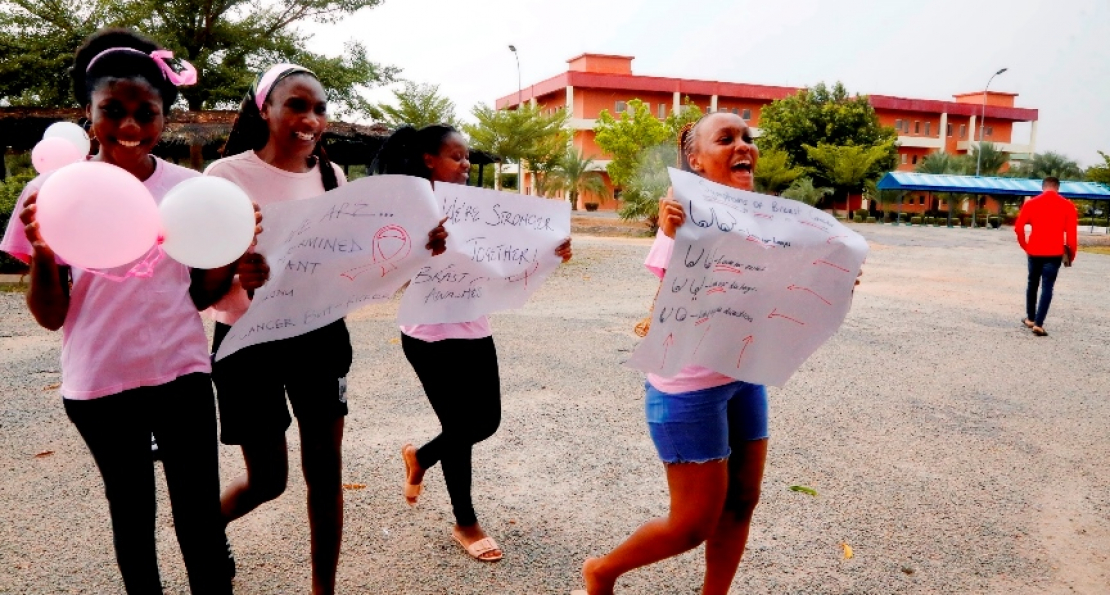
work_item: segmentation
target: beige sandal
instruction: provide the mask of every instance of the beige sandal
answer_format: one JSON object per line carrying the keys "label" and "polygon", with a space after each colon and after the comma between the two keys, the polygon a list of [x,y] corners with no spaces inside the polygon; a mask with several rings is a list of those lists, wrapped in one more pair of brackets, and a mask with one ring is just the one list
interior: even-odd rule
{"label": "beige sandal", "polygon": [[405,476],[403,492],[405,499],[409,506],[415,506],[423,488],[422,483],[416,484],[411,484],[408,479],[411,471],[411,466],[406,455],[407,449],[411,448],[416,449],[411,443],[403,446],[401,450],[402,457],[405,467]]}
{"label": "beige sandal", "polygon": [[500,551],[500,547],[493,538],[487,537],[476,541],[467,546],[463,542],[461,538],[456,534],[452,532],[452,536],[458,544],[464,548],[468,555],[480,561],[489,562],[497,561],[502,559],[503,553],[497,553],[495,557],[485,556],[491,552]]}

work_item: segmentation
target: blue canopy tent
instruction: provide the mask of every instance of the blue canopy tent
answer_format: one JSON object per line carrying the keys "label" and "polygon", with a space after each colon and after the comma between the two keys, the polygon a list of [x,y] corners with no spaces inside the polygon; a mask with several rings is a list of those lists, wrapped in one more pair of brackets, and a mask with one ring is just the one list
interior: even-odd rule
{"label": "blue canopy tent", "polygon": [[[907,172],[889,172],[879,182],[877,186],[878,190],[891,190],[901,192],[899,199],[899,214],[901,214],[902,196],[908,191],[925,191],[935,193],[951,193],[981,195],[1022,196],[1035,196],[1042,192],[1040,180],[998,177],[982,177],[958,175],[930,174]],[[1063,196],[1070,199],[1110,201],[1110,187],[1098,183],[1088,182],[1061,181],[1059,193]],[[1110,208],[1106,208],[1108,223],[1110,227]]]}

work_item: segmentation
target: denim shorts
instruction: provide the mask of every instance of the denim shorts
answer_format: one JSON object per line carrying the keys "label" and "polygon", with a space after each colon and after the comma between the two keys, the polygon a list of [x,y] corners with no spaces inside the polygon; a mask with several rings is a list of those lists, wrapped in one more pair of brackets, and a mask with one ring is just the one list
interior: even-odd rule
{"label": "denim shorts", "polygon": [[764,386],[737,381],[725,385],[694,391],[673,394],[661,392],[650,384],[646,384],[646,415],[650,434],[663,463],[698,463],[729,458],[733,444],[769,438],[767,393]]}

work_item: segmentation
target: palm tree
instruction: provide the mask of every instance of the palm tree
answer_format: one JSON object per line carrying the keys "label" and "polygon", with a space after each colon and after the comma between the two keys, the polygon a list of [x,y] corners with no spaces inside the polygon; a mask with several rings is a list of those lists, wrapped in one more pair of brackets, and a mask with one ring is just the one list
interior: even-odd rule
{"label": "palm tree", "polygon": [[975,145],[971,145],[966,165],[968,169],[966,173],[972,175],[976,173],[977,164],[980,176],[994,176],[999,174],[1001,170],[1009,161],[1009,155],[999,150],[993,143],[983,141]]}
{"label": "palm tree", "polygon": [[[962,173],[966,169],[968,159],[964,156],[956,156],[946,153],[937,152],[927,155],[923,161],[914,169],[918,173],[948,175]],[[947,226],[952,228],[952,214],[955,209],[959,196],[953,193],[937,193],[939,197],[945,200],[947,207]]]}
{"label": "palm tree", "polygon": [[[868,179],[876,177],[872,170],[874,165],[889,155],[890,143],[868,146],[848,145],[842,146],[821,143],[816,147],[804,145],[808,155],[821,169],[827,179],[839,189],[845,190],[847,203],[852,190],[861,190]],[[833,206],[833,215],[836,217],[835,200]]]}
{"label": "palm tree", "polygon": [[1055,177],[1061,180],[1083,180],[1084,172],[1077,162],[1059,153],[1051,152],[1034,154],[1031,159],[1017,168],[1016,174],[1022,177],[1034,179],[1043,179],[1047,177]]}
{"label": "palm tree", "polygon": [[814,187],[813,182],[809,177],[802,177],[795,180],[781,195],[785,198],[799,201],[811,206],[815,206],[826,196],[833,192],[833,188],[821,187]]}
{"label": "palm tree", "polygon": [[770,148],[761,152],[757,168],[754,174],[757,191],[777,195],[806,173],[805,168],[790,166],[788,153],[779,149]]}
{"label": "palm tree", "polygon": [[568,193],[568,198],[571,204],[572,210],[577,210],[577,202],[580,194],[606,195],[608,191],[600,173],[594,165],[595,159],[585,157],[581,151],[568,148],[549,176],[553,178],[548,184],[556,184]]}

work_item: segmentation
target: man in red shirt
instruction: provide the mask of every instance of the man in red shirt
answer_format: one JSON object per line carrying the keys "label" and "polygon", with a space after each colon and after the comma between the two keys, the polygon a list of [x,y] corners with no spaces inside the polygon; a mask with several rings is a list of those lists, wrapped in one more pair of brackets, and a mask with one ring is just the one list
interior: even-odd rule
{"label": "man in red shirt", "polygon": [[[1059,194],[1059,179],[1047,176],[1043,181],[1041,194],[1027,201],[1022,207],[1015,223],[1015,230],[1018,242],[1028,255],[1028,281],[1026,297],[1027,316],[1022,322],[1038,336],[1045,336],[1044,323],[1052,298],[1054,285],[1066,250],[1070,260],[1075,258],[1077,249],[1077,210],[1073,204]],[[1028,223],[1032,229],[1027,239],[1025,227]],[[1038,284],[1042,285],[1039,303],[1037,299]]]}

